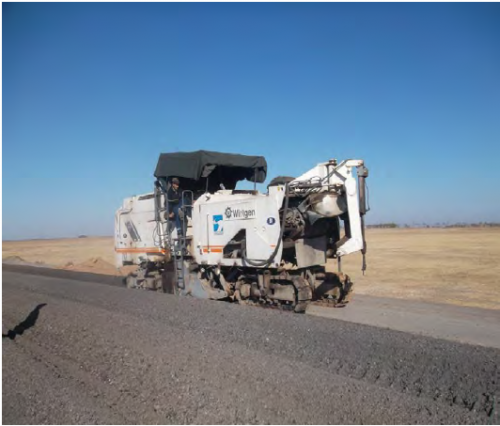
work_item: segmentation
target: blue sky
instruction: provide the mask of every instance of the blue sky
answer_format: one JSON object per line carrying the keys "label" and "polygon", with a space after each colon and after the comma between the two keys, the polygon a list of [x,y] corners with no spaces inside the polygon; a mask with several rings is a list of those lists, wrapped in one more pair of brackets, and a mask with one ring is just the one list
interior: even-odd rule
{"label": "blue sky", "polygon": [[367,222],[428,223],[466,221],[500,221],[500,198],[498,164],[500,157],[500,4],[450,3],[268,3],[3,3],[3,239],[59,237],[81,235],[113,235],[113,215],[124,197],[152,190],[153,174],[159,152],[205,149],[266,156],[269,166],[268,179],[278,175],[298,175],[328,158],[362,158],[370,169],[369,183],[372,209]]}

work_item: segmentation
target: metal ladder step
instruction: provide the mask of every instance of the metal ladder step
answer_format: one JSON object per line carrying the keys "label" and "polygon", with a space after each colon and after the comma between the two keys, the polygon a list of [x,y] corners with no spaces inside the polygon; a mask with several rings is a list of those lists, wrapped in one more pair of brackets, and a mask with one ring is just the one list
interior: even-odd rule
{"label": "metal ladder step", "polygon": [[185,271],[184,264],[182,256],[181,258],[175,258],[174,262],[175,262],[176,281],[178,287],[183,289],[185,286],[184,278],[185,274]]}

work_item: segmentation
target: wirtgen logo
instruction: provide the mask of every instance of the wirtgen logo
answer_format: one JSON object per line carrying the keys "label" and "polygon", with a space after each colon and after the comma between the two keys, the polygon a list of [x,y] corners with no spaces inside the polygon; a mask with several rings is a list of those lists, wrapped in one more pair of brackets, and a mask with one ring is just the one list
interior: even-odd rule
{"label": "wirtgen logo", "polygon": [[255,209],[234,208],[228,207],[227,207],[225,211],[225,215],[226,219],[230,220],[231,219],[235,220],[242,219],[242,220],[247,219],[252,219],[256,217],[256,213]]}

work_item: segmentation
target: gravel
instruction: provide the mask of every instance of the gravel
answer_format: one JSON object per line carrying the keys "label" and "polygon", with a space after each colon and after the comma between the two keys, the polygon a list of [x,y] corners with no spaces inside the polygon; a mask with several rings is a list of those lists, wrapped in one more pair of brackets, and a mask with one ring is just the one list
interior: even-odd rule
{"label": "gravel", "polygon": [[14,338],[3,337],[3,422],[7,424],[34,423],[136,424],[140,423],[185,424],[255,423],[304,424],[499,423],[493,400],[500,397],[500,350],[462,344],[363,325],[272,310],[129,289],[94,282],[78,280],[75,273],[54,277],[8,271],[3,269],[3,333],[14,329],[41,303],[47,304],[39,310],[36,323]]}

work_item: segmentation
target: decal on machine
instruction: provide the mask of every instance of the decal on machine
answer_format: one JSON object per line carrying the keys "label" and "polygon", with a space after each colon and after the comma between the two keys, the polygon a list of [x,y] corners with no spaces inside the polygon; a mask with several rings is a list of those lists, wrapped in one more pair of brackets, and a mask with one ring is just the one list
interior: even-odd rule
{"label": "decal on machine", "polygon": [[237,208],[227,207],[225,210],[225,216],[226,220],[241,220],[252,219],[256,218],[256,212],[255,208],[243,208],[241,207]]}
{"label": "decal on machine", "polygon": [[213,230],[214,234],[218,235],[222,235],[224,230],[223,225],[223,215],[221,214],[219,215],[213,215]]}
{"label": "decal on machine", "polygon": [[275,218],[271,217],[270,216],[267,220],[267,224],[271,225],[275,224],[276,221]]}

